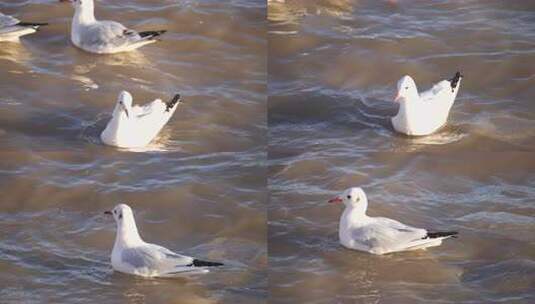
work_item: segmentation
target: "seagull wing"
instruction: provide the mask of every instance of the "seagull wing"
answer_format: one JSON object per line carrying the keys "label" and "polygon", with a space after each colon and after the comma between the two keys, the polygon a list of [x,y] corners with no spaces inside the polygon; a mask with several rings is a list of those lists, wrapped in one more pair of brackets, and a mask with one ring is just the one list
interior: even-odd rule
{"label": "seagull wing", "polygon": [[463,77],[463,76],[458,70],[452,78],[447,80],[443,80],[434,85],[431,89],[420,94],[421,100],[425,102],[433,102],[437,103],[444,104],[449,108],[453,103],[460,87],[460,83]]}
{"label": "seagull wing", "polygon": [[4,29],[3,28],[12,26],[16,25],[21,21],[11,16],[0,13],[0,29]]}
{"label": "seagull wing", "polygon": [[352,236],[355,241],[368,247],[369,252],[377,254],[381,254],[403,250],[412,246],[412,243],[420,241],[427,233],[425,229],[419,229],[404,225],[396,221],[392,221],[378,220],[365,226],[357,228],[352,231]]}
{"label": "seagull wing", "polygon": [[164,111],[165,111],[166,107],[164,102],[160,99],[157,99],[152,102],[146,104],[142,106],[136,105],[132,108],[134,114],[139,118],[156,113],[160,113]]}
{"label": "seagull wing", "polygon": [[129,265],[133,268],[147,268],[150,272],[161,273],[166,273],[172,271],[177,271],[181,270],[185,271],[183,268],[189,265],[193,266],[193,258],[186,256],[180,255],[160,246],[151,244],[144,244],[146,245],[122,249],[121,258],[122,262]]}
{"label": "seagull wing", "polygon": [[168,108],[168,104],[164,103],[161,99],[157,99],[147,105],[140,107],[138,105],[134,111],[138,114],[136,115],[137,122],[141,129],[146,130],[145,132],[154,131],[154,137],[168,121],[174,113],[178,104],[179,103],[174,104],[172,108]]}
{"label": "seagull wing", "polygon": [[36,32],[39,27],[42,26],[47,25],[47,23],[22,22],[19,19],[6,15],[0,13],[0,34],[5,38],[11,38],[11,39]]}
{"label": "seagull wing", "polygon": [[96,47],[117,48],[127,45],[140,40],[141,38],[137,32],[127,28],[118,22],[112,21],[99,21],[91,25],[85,27],[80,30],[80,38],[81,44],[87,47],[94,48]]}
{"label": "seagull wing", "polygon": [[417,228],[407,225],[395,220],[389,218],[381,217],[377,217],[375,218],[374,218],[377,223],[383,226],[388,226],[392,228],[397,230],[410,232],[411,231],[420,233],[425,232],[425,229]]}
{"label": "seagull wing", "polygon": [[445,100],[452,97],[450,96],[453,94],[450,82],[446,80],[443,80],[434,85],[433,87],[428,90],[419,94],[422,101],[427,102],[431,102]]}

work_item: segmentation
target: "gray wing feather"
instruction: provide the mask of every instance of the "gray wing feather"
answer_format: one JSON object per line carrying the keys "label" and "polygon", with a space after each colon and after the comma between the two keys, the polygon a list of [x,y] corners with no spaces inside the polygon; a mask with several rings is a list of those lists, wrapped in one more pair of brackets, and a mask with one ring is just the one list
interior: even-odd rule
{"label": "gray wing feather", "polygon": [[186,266],[191,264],[193,260],[193,258],[188,256],[182,255],[174,252],[164,247],[158,246],[161,253],[162,252],[165,256],[165,257],[173,263],[173,265],[177,266]]}
{"label": "gray wing feather", "polygon": [[133,107],[133,112],[140,118],[144,116],[149,115],[154,112],[164,112],[165,110],[165,105],[160,99],[156,99],[156,100],[141,106],[137,105]]}
{"label": "gray wing feather", "polygon": [[18,19],[11,16],[5,15],[1,13],[0,14],[0,28],[6,27],[13,26],[19,23],[20,22]]}
{"label": "gray wing feather", "polygon": [[374,225],[370,225],[356,229],[352,233],[352,235],[358,242],[371,248],[377,247],[394,248],[400,245],[408,243],[422,238],[427,232],[423,229],[413,228],[409,226],[406,226],[398,222],[392,221],[401,225],[383,225],[379,223]]}
{"label": "gray wing feather", "polygon": [[378,217],[376,218],[375,218],[377,222],[390,227],[394,229],[396,229],[401,232],[418,232],[424,234],[427,232],[424,229],[412,227],[395,220],[387,218],[382,217]]}
{"label": "gray wing feather", "polygon": [[129,248],[127,249],[123,249],[121,256],[121,260],[125,263],[131,265],[132,267],[139,268],[147,267],[148,268],[156,268],[157,264],[157,257],[150,251],[143,248]]}
{"label": "gray wing feather", "polygon": [[81,34],[80,40],[87,46],[109,46],[118,47],[140,39],[140,36],[134,31],[128,29],[118,22],[110,21],[101,21],[93,25],[86,27]]}
{"label": "gray wing feather", "polygon": [[157,245],[149,244],[143,247],[127,248],[122,250],[121,257],[122,262],[130,265],[136,268],[142,268],[146,267],[150,269],[171,269],[177,267],[187,266],[193,262],[193,258],[175,253],[163,247]]}
{"label": "gray wing feather", "polygon": [[427,101],[432,101],[439,98],[442,95],[447,94],[451,92],[450,82],[446,80],[443,80],[434,85],[433,87],[426,91],[421,93],[420,96],[422,100]]}

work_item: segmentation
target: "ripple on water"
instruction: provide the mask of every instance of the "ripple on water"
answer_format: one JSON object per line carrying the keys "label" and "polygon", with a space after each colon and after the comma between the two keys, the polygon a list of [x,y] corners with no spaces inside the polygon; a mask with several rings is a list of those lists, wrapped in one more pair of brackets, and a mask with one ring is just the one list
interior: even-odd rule
{"label": "ripple on water", "polygon": [[[351,1],[343,17],[312,12],[330,6],[332,1],[302,2],[271,1],[269,69],[269,184],[270,190],[269,221],[271,300],[283,303],[305,302],[310,303],[495,303],[508,302],[529,303],[533,298],[532,260],[533,256],[533,223],[534,141],[533,72],[528,67],[533,61],[533,5],[523,1],[503,3],[483,1],[454,2],[432,1],[417,3],[406,1]],[[337,229],[341,208],[325,204],[325,200],[350,186],[362,186],[368,193],[371,214],[399,219],[408,224],[426,228],[460,230],[459,238],[445,241],[441,247],[422,251],[378,257],[344,249],[337,242]],[[451,74],[460,69],[465,77],[447,125],[433,136],[408,138],[393,131],[389,118],[397,112],[397,105],[391,102],[397,80],[403,75],[412,75],[421,91]]]}
{"label": "ripple on water", "polygon": [[[265,1],[233,1],[226,3],[208,0],[179,2],[135,0],[126,2],[103,1],[97,2],[97,15],[103,18],[117,20],[132,28],[147,30],[165,27],[168,31],[161,40],[136,52],[95,57],[72,46],[68,36],[73,7],[44,1],[17,3],[0,2],[0,11],[38,21],[48,21],[50,25],[18,44],[3,44],[0,50],[0,70],[9,71],[1,82],[0,141],[2,145],[0,171],[0,188],[4,194],[0,207],[0,228],[6,234],[0,242],[0,285],[2,301],[37,303],[41,302],[118,303],[130,302],[175,303],[179,294],[179,303],[263,302],[266,297],[266,283],[265,202],[265,110],[266,50],[265,27]],[[142,280],[111,272],[109,257],[115,228],[112,222],[100,218],[100,214],[118,202],[126,202],[134,208],[144,238],[209,259],[236,260],[242,263],[207,276],[178,281],[168,280]],[[126,89],[131,92],[136,103],[168,98],[179,92],[184,98],[184,103],[150,147],[133,152],[104,146],[99,137],[109,118],[119,92]]]}

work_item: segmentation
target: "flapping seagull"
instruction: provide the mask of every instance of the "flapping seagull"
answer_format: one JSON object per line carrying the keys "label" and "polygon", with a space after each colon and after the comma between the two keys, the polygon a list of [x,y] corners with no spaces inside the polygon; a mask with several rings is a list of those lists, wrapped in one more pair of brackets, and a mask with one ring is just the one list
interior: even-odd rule
{"label": "flapping seagull", "polygon": [[440,232],[431,232],[427,230],[406,225],[392,219],[381,217],[368,217],[366,213],[368,202],[365,192],[360,188],[355,187],[346,190],[342,195],[329,200],[329,203],[344,203],[345,209],[341,217],[339,225],[339,235],[340,243],[347,248],[366,252],[379,255],[395,252],[422,249],[441,245],[442,240],[455,236],[459,233],[454,231]]}
{"label": "flapping seagull", "polygon": [[108,54],[131,51],[145,45],[156,42],[158,37],[167,31],[165,30],[138,32],[127,28],[118,22],[112,21],[100,21],[95,19],[94,12],[94,0],[59,0],[62,2],[72,2],[75,10],[71,28],[71,40],[74,45],[88,52],[100,54]]}
{"label": "flapping seagull", "polygon": [[0,41],[18,41],[19,37],[30,34],[34,33],[42,26],[47,25],[47,23],[38,23],[22,22],[18,19],[11,16],[0,13]]}
{"label": "flapping seagull", "polygon": [[122,91],[119,95],[118,100],[113,112],[113,116],[101,134],[101,140],[107,145],[125,148],[137,148],[146,146],[153,140],[168,121],[174,113],[180,101],[180,95],[176,94],[173,99],[165,103],[159,98],[143,106],[132,105],[133,101],[131,94],[126,91]]}
{"label": "flapping seagull", "polygon": [[458,92],[463,76],[458,71],[452,79],[440,81],[428,90],[419,94],[414,80],[409,76],[404,76],[398,81],[397,86],[398,91],[394,101],[399,102],[400,106],[397,115],[391,118],[394,129],[398,132],[412,136],[419,136],[428,135],[434,132],[440,128],[446,123],[448,116]]}
{"label": "flapping seagull", "polygon": [[106,211],[105,214],[113,215],[117,225],[117,230],[116,237],[111,256],[111,263],[114,270],[125,273],[146,277],[171,277],[187,273],[201,273],[208,272],[208,268],[213,267],[222,266],[222,263],[205,261],[176,253],[164,247],[157,245],[144,242],[139,235],[132,210],[127,204],[119,204],[111,211]]}

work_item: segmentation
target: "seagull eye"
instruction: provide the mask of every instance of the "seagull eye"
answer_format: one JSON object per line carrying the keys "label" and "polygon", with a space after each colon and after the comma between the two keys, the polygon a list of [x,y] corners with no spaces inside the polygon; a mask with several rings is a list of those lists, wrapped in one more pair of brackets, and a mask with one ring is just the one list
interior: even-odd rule
{"label": "seagull eye", "polygon": [[347,199],[351,199],[351,195],[349,195],[348,194]]}
{"label": "seagull eye", "polygon": [[119,214],[118,218],[121,219],[123,218],[122,214]]}
{"label": "seagull eye", "polygon": [[409,87],[407,86],[405,88],[407,91]]}
{"label": "seagull eye", "polygon": [[356,200],[356,202],[359,202],[360,201],[360,197],[357,197]]}

